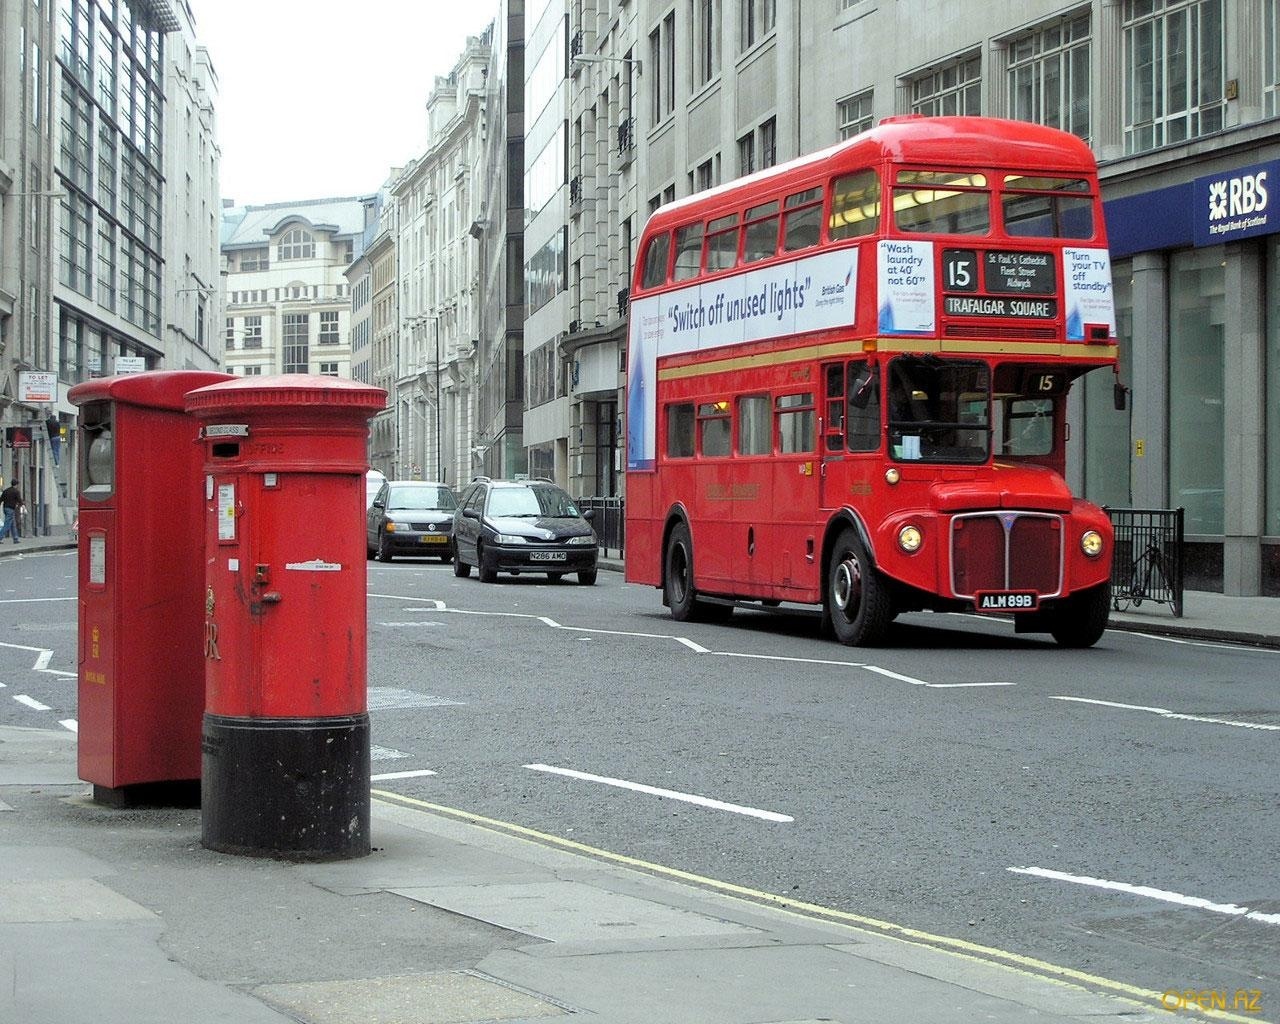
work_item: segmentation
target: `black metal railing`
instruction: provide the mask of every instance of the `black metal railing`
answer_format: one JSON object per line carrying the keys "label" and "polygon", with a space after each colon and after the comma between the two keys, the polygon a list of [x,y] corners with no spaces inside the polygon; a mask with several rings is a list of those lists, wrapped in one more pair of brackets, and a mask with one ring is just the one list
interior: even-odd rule
{"label": "black metal railing", "polygon": [[618,125],[617,130],[618,151],[621,156],[628,156],[634,149],[636,144],[635,133],[635,117],[629,117]]}
{"label": "black metal railing", "polygon": [[597,538],[598,545],[606,557],[612,555],[621,558],[625,550],[624,539],[624,499],[619,497],[580,497],[577,502],[581,511],[591,510],[595,513],[592,520],[592,526]]}
{"label": "black metal railing", "polygon": [[623,288],[618,291],[617,301],[618,317],[621,319],[627,316],[629,308],[629,288]]}
{"label": "black metal railing", "polygon": [[1126,509],[1106,508],[1116,533],[1111,578],[1113,608],[1122,612],[1131,606],[1138,607],[1145,601],[1169,605],[1175,617],[1183,616],[1184,546],[1184,509]]}
{"label": "black metal railing", "polygon": [[583,200],[584,188],[584,179],[582,175],[578,175],[570,179],[569,186],[571,206],[577,206],[581,204]]}
{"label": "black metal railing", "polygon": [[570,40],[570,58],[578,56],[584,52],[585,40],[584,29],[578,29],[572,36]]}

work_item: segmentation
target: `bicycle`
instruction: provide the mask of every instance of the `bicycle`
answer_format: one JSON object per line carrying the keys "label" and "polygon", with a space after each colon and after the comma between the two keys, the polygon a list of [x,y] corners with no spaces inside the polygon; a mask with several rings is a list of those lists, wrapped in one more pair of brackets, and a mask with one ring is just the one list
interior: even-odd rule
{"label": "bicycle", "polygon": [[[1163,603],[1172,603],[1174,587],[1160,547],[1153,541],[1149,543],[1139,556],[1133,562],[1127,582],[1116,588],[1113,594],[1113,608],[1118,611],[1125,611],[1129,606],[1140,607],[1145,599]],[[1168,598],[1157,598],[1158,593],[1169,594]]]}

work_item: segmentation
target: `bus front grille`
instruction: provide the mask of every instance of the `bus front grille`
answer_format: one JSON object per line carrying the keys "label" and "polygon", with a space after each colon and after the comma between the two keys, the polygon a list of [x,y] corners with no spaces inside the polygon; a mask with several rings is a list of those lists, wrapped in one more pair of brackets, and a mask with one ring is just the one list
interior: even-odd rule
{"label": "bus front grille", "polygon": [[1056,596],[1061,590],[1063,559],[1063,524],[1060,516],[1044,513],[1022,512],[984,512],[958,515],[952,519],[951,548],[952,588],[956,597],[971,598],[980,591],[1034,591],[1042,598]]}

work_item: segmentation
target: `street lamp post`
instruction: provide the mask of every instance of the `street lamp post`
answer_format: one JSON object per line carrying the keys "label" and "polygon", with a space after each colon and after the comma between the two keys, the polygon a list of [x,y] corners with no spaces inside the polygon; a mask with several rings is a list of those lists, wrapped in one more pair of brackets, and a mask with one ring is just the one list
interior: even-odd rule
{"label": "street lamp post", "polygon": [[410,327],[415,328],[428,321],[432,321],[434,332],[435,429],[436,467],[438,480],[447,484],[442,460],[441,401],[441,385],[439,316],[421,313],[408,321]]}

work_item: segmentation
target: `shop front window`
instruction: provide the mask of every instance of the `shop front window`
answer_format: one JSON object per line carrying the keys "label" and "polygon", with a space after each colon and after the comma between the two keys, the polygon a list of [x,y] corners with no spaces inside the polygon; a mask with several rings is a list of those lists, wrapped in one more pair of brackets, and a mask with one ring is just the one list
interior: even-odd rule
{"label": "shop front window", "polygon": [[1221,246],[1174,253],[1170,262],[1169,413],[1169,499],[1172,506],[1185,508],[1185,530],[1188,535],[1222,535],[1224,528],[1224,318],[1225,294],[1224,251]]}
{"label": "shop front window", "polygon": [[1280,236],[1270,236],[1267,248],[1268,278],[1266,292],[1268,298],[1266,351],[1265,454],[1266,464],[1264,468],[1266,501],[1264,535],[1280,538]]}
{"label": "shop front window", "polygon": [[[1114,507],[1129,507],[1132,503],[1131,491],[1130,422],[1133,395],[1128,396],[1125,410],[1116,410],[1114,399],[1115,376],[1109,369],[1097,369],[1089,372],[1083,379],[1085,436],[1084,457],[1084,496],[1096,504]],[[1120,363],[1120,381],[1132,389],[1133,336],[1132,261],[1115,261],[1112,268],[1113,289]]]}

